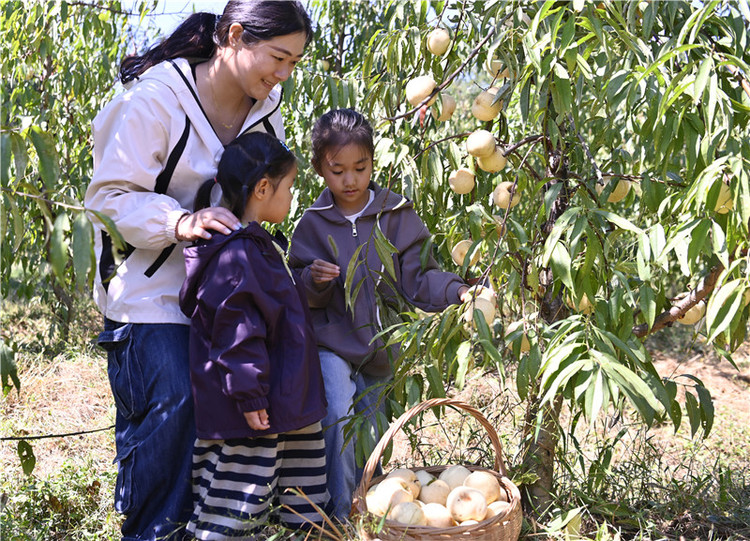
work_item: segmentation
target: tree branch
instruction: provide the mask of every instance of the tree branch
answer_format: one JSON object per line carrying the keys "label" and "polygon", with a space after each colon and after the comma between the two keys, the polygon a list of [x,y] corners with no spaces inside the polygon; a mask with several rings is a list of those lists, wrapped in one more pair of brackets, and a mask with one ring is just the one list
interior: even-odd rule
{"label": "tree branch", "polygon": [[85,207],[51,200],[41,196],[17,191],[6,187],[0,187],[0,190],[9,194],[22,197],[26,197],[42,201],[49,204],[49,205],[53,205],[74,210],[82,211],[86,210]]}
{"label": "tree branch", "polygon": [[580,132],[578,130],[575,124],[572,114],[569,114],[568,116],[571,126],[577,137],[584,149],[585,153],[589,160],[592,164],[596,172],[597,182],[601,182],[602,178],[602,173],[595,160],[589,148],[587,143]]}
{"label": "tree branch", "polygon": [[508,147],[503,151],[503,155],[506,156],[518,149],[520,147],[526,144],[539,141],[545,137],[544,135],[532,135],[527,137]]}
{"label": "tree branch", "polygon": [[433,142],[421,150],[416,154],[415,153],[414,159],[418,158],[422,154],[440,143],[454,139],[462,138],[468,136],[472,132],[465,132],[460,134],[455,134],[441,139]]}
{"label": "tree branch", "polygon": [[708,296],[715,288],[717,279],[724,269],[723,264],[718,264],[712,268],[706,276],[701,281],[698,286],[682,299],[673,304],[671,308],[657,316],[651,329],[649,329],[646,323],[634,326],[632,330],[633,334],[640,338],[643,338],[670,325],[675,321],[683,316],[686,312]]}

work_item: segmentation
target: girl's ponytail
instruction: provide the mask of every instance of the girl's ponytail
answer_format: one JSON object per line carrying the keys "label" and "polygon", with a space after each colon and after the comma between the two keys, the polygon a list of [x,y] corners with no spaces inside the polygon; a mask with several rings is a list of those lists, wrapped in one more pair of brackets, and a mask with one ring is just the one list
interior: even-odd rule
{"label": "girl's ponytail", "polygon": [[138,77],[148,69],[162,61],[177,58],[211,58],[216,48],[214,37],[218,15],[201,11],[192,15],[179,25],[171,35],[142,55],[131,55],[124,58],[120,67],[120,80],[124,84]]}

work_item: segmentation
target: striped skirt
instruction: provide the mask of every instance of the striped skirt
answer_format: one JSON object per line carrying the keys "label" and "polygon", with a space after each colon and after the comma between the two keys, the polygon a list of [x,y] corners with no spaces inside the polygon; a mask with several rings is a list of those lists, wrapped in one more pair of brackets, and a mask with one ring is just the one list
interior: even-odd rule
{"label": "striped skirt", "polygon": [[195,508],[187,527],[188,532],[200,540],[255,539],[259,528],[266,525],[273,516],[289,527],[297,529],[311,522],[322,523],[322,517],[308,501],[287,489],[294,489],[303,493],[320,508],[326,509],[329,497],[326,486],[324,442],[320,422],[298,430],[264,437],[221,440],[196,440],[193,455],[193,488]]}

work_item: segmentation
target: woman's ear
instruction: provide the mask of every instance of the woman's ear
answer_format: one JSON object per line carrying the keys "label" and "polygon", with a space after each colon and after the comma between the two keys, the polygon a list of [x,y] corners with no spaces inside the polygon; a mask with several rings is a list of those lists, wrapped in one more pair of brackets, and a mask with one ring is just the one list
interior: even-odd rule
{"label": "woman's ear", "polygon": [[254,196],[261,200],[265,199],[273,190],[271,189],[272,187],[270,183],[266,177],[262,177],[255,185],[253,191]]}
{"label": "woman's ear", "polygon": [[242,36],[244,29],[240,23],[235,22],[230,25],[227,35],[227,42],[232,48],[236,48],[238,46],[242,43]]}

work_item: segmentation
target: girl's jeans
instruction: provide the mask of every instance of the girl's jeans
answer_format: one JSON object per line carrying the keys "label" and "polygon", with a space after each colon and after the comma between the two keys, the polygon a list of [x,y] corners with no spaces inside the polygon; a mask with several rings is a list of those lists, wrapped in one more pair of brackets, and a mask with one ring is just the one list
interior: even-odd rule
{"label": "girl's jeans", "polygon": [[[351,364],[329,350],[321,349],[319,351],[328,407],[326,416],[322,422],[326,451],[326,462],[328,485],[334,516],[341,520],[347,518],[351,510],[353,493],[362,476],[362,468],[356,466],[355,451],[355,438],[350,439],[345,448],[344,427],[352,414],[366,412],[367,417],[375,428],[376,438],[380,438],[375,419],[376,413],[385,411],[385,401],[377,402],[382,388],[381,384],[389,381],[390,377],[375,377],[355,372]],[[374,384],[378,386],[365,393],[363,392]]]}
{"label": "girl's jeans", "polygon": [[188,356],[189,326],[177,324],[126,324],[105,320],[104,331],[99,334],[98,343],[108,351],[108,374],[117,410],[115,431],[118,471],[115,493],[115,509],[126,516],[122,527],[123,540],[175,540],[183,538],[185,526],[192,512],[191,467],[195,431]]}

